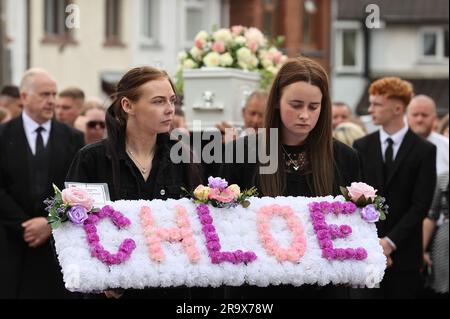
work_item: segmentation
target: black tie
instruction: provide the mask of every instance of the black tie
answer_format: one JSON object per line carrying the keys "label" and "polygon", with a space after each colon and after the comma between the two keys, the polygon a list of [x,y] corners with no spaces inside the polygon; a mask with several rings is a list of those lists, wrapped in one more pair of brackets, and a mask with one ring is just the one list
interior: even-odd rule
{"label": "black tie", "polygon": [[43,127],[40,126],[35,130],[37,134],[35,147],[35,154],[36,158],[37,158],[41,157],[44,152],[44,145],[43,138],[41,132],[45,130]]}
{"label": "black tie", "polygon": [[385,182],[387,178],[388,178],[393,165],[393,141],[391,138],[387,138],[386,141],[388,144],[388,146],[385,152]]}

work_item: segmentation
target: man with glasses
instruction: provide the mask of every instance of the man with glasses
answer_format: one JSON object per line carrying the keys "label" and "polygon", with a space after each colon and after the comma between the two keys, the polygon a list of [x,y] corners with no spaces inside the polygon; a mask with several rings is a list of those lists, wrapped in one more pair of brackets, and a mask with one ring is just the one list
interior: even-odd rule
{"label": "man with glasses", "polygon": [[86,145],[94,143],[103,139],[106,137],[106,131],[105,118],[106,114],[104,109],[95,107],[86,110],[85,115],[86,126],[85,133],[85,143]]}

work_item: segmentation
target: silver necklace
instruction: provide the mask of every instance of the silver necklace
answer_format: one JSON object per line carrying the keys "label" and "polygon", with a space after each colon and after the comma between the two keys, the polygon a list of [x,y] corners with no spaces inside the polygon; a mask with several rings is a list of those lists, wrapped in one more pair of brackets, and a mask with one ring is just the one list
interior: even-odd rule
{"label": "silver necklace", "polygon": [[[146,168],[137,160],[132,151],[127,148],[126,147],[126,151],[130,156],[133,161],[134,161],[141,173],[141,174],[145,175],[147,173],[148,169],[149,168]],[[152,153],[150,156],[152,156],[153,152]]]}
{"label": "silver necklace", "polygon": [[300,166],[297,160],[294,161],[291,157],[289,153],[286,150],[283,145],[281,145],[283,150],[288,157],[289,158],[289,162],[292,164],[295,171],[299,171],[297,170],[301,167]]}

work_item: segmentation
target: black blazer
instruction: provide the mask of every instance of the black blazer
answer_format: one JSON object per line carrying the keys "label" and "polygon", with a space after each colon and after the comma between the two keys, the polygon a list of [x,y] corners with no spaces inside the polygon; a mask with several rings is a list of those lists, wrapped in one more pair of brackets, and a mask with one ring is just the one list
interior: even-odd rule
{"label": "black blazer", "polygon": [[354,146],[359,152],[361,160],[363,180],[378,190],[378,194],[386,198],[389,210],[386,220],[378,222],[377,226],[380,238],[387,236],[396,244],[397,249],[393,254],[393,270],[418,270],[422,264],[422,222],[430,207],[436,182],[436,147],[418,136],[409,129],[396,156],[393,169],[385,182],[383,175],[383,159],[379,131],[378,131],[354,142]]}
{"label": "black blazer", "polygon": [[[38,203],[33,200],[30,187],[31,183],[31,174],[27,155],[30,151],[21,116],[1,126],[0,132],[0,223],[6,230],[7,254],[10,259],[6,266],[7,269],[0,269],[0,274],[3,288],[7,286],[13,297],[55,297],[53,284],[54,274],[48,274],[54,271],[60,272],[52,253],[49,242],[38,248],[29,248],[23,239],[23,229],[21,225],[24,221],[36,217],[46,217],[45,205],[41,202],[46,198],[40,198]],[[53,195],[52,182],[62,189],[66,173],[75,154],[84,144],[84,138],[82,133],[52,119],[48,146],[50,150],[50,158],[48,186],[46,197]],[[37,204],[42,204],[39,210],[35,210]]]}

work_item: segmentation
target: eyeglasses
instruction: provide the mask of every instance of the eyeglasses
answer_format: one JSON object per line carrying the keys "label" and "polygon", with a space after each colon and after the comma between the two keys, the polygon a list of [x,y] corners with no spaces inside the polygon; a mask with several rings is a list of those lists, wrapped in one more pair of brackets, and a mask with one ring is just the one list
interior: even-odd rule
{"label": "eyeglasses", "polygon": [[101,129],[104,129],[105,127],[105,122],[103,121],[90,121],[86,123],[87,127],[91,129],[93,129],[97,127],[98,126],[100,126]]}

